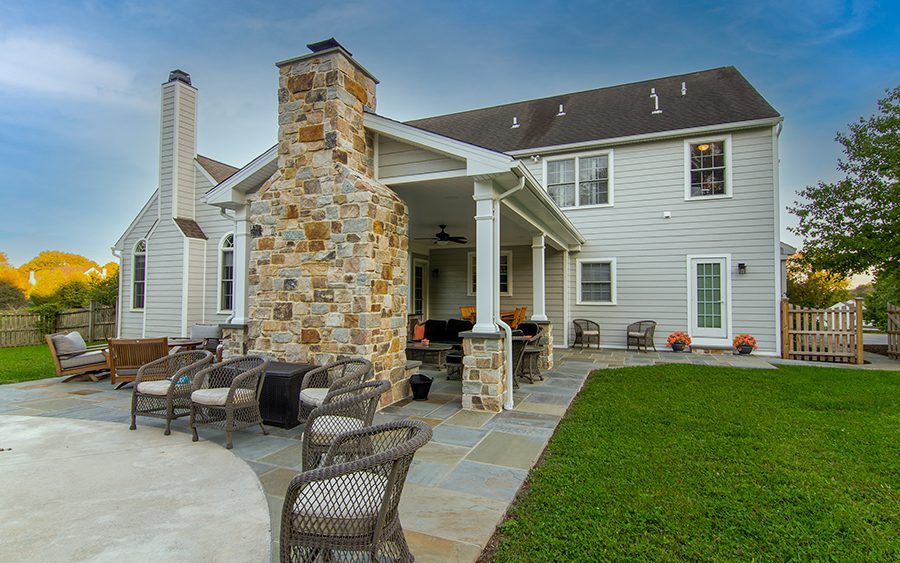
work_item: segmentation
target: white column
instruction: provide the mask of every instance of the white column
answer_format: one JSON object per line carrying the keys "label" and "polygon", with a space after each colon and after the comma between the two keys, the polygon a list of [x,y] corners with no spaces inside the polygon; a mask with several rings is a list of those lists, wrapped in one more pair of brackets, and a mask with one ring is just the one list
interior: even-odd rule
{"label": "white column", "polygon": [[235,284],[234,291],[234,314],[229,323],[236,324],[246,324],[248,320],[248,285],[247,280],[249,268],[250,238],[249,204],[238,209],[235,214],[234,249]]}
{"label": "white column", "polygon": [[496,333],[497,328],[493,321],[493,315],[495,304],[495,288],[493,269],[495,244],[494,239],[494,193],[492,180],[475,180],[474,197],[476,204],[476,321],[472,332]]}
{"label": "white column", "polygon": [[532,275],[533,293],[533,312],[530,320],[539,321],[547,321],[545,299],[545,237],[542,233],[533,237],[532,248],[532,267],[533,271]]}

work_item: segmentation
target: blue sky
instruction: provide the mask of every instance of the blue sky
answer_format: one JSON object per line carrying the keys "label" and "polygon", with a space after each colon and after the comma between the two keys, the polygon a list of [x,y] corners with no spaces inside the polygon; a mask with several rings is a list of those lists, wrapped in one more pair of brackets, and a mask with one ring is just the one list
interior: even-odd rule
{"label": "blue sky", "polygon": [[[190,72],[200,95],[198,152],[240,166],[276,142],[276,61],[307,52],[304,44],[335,35],[379,79],[378,112],[402,120],[734,64],[786,118],[781,140],[782,202],[790,203],[796,190],[819,179],[834,179],[839,148],[833,140],[835,132],[862,115],[871,115],[884,90],[900,83],[900,4],[895,2],[761,1],[732,6],[725,2],[587,2],[326,2],[252,1],[180,2],[146,1],[24,2],[0,0],[0,248],[18,265],[45,248],[77,252],[104,263],[111,258],[109,249],[155,188],[158,179],[159,85],[175,67]],[[785,211],[782,223],[793,223]]]}

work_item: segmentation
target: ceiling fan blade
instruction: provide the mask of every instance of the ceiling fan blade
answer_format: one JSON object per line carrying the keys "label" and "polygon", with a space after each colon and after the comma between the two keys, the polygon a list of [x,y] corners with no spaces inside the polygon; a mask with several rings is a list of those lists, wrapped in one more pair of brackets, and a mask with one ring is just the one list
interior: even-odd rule
{"label": "ceiling fan blade", "polygon": [[447,239],[452,242],[461,244],[465,244],[469,241],[466,237],[458,236],[452,236]]}

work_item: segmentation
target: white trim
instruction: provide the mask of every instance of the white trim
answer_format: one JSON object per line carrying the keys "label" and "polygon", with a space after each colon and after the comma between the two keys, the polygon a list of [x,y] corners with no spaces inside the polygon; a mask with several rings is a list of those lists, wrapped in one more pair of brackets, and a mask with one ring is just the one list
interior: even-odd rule
{"label": "white trim", "polygon": [[423,281],[422,285],[423,303],[422,312],[423,318],[429,319],[429,293],[430,261],[426,259],[412,257],[411,262],[409,286],[409,305],[408,310],[409,314],[416,315],[414,302],[415,296],[415,278],[414,273],[417,266],[423,266]]}
{"label": "white trim", "polygon": [[380,178],[379,170],[380,164],[380,135],[377,133],[373,133],[373,179],[379,182]]}
{"label": "white trim", "polygon": [[570,254],[568,250],[563,250],[563,325],[563,336],[565,347],[569,347],[569,328],[571,319],[570,304],[571,291],[570,282]]}
{"label": "white trim", "polygon": [[435,180],[464,177],[468,177],[468,172],[464,169],[456,169],[454,170],[397,176],[377,179],[379,182],[387,186],[399,185],[420,182]]}
{"label": "white trim", "polygon": [[[550,162],[569,160],[574,160],[575,184],[575,197],[576,205],[572,206],[558,207],[565,212],[586,209],[592,209],[614,207],[614,148],[609,148],[601,150],[587,151],[575,153],[558,154],[548,158],[542,159],[542,167],[543,187],[549,195],[549,185],[547,171],[549,161]],[[604,204],[579,205],[580,193],[579,186],[580,182],[579,173],[579,159],[584,158],[594,157],[597,156],[607,156],[607,180],[608,202]]]}
{"label": "white trim", "polygon": [[182,238],[183,248],[182,281],[182,295],[181,318],[181,336],[188,336],[187,331],[188,313],[189,309],[190,269],[190,251],[191,239],[186,236]]}
{"label": "white trim", "polygon": [[[231,198],[223,195],[234,189],[243,182],[270,164],[277,162],[278,152],[278,145],[276,144],[255,158],[250,162],[222,182],[214,186],[211,190],[206,193],[207,202],[214,205],[231,201]],[[237,204],[242,204],[244,201],[236,201]]]}
{"label": "white trim", "polygon": [[210,183],[214,188],[218,183],[209,173],[197,160],[195,155],[194,163],[198,170],[199,169],[202,174]]}
{"label": "white trim", "polygon": [[775,277],[774,289],[775,295],[774,309],[776,350],[775,355],[780,357],[782,352],[781,309],[782,294],[787,289],[781,287],[782,279],[782,246],[780,234],[781,221],[780,216],[780,173],[779,140],[781,129],[780,124],[772,128],[773,187],[774,197],[774,217]]}
{"label": "white trim", "polygon": [[[130,255],[131,259],[130,275],[131,283],[129,310],[131,312],[142,312],[146,309],[147,295],[147,274],[148,254],[149,245],[146,238],[140,238],[132,246]],[[134,307],[135,297],[135,266],[136,262],[135,257],[138,253],[135,248],[140,242],[144,242],[144,251],[141,253],[144,257],[143,297],[143,307],[138,308]]]}
{"label": "white trim", "polygon": [[[237,271],[235,257],[235,242],[234,231],[230,231],[222,236],[219,240],[216,253],[217,267],[217,272],[216,283],[217,287],[216,294],[216,314],[234,314],[234,300],[236,284]],[[232,276],[232,309],[222,309],[222,261],[223,255],[225,251],[223,244],[228,236],[232,236],[232,246],[230,250],[232,254],[233,271]]]}
{"label": "white trim", "polygon": [[[690,138],[683,140],[684,156],[684,201],[700,201],[722,199],[728,199],[733,197],[732,184],[733,169],[732,160],[732,137],[730,133],[725,135]],[[714,142],[722,142],[725,155],[725,194],[718,195],[696,196],[691,195],[691,173],[690,150],[690,144],[711,143]]]}
{"label": "white trim", "polygon": [[[513,297],[513,273],[512,269],[513,261],[513,252],[510,250],[500,250],[500,256],[507,256],[507,291],[498,293],[502,297]],[[472,291],[473,279],[472,267],[473,263],[477,258],[477,252],[467,252],[467,296],[476,296],[478,292]],[[499,276],[497,282],[499,285]],[[499,256],[498,258],[498,266],[499,264]]]}
{"label": "white trim", "polygon": [[173,138],[172,156],[171,187],[171,209],[173,218],[178,217],[178,200],[179,184],[178,179],[180,134],[180,94],[177,88],[180,81],[166,83],[175,85],[172,89],[174,97]]}
{"label": "white trim", "polygon": [[657,140],[745,129],[749,129],[775,125],[783,121],[782,117],[769,118],[680,129],[667,131],[617,137],[557,145],[551,145],[511,151],[505,153],[518,158],[537,154],[563,152],[573,150],[586,150],[614,145],[637,143],[652,140]]}
{"label": "white trim", "polygon": [[[582,259],[576,259],[576,305],[603,306],[613,306],[617,305],[617,259],[614,257],[596,257],[598,258]],[[582,282],[581,277],[582,264],[589,264],[592,263],[610,263],[611,299],[609,302],[587,301],[582,300],[581,287]]]}
{"label": "white trim", "polygon": [[732,257],[730,253],[723,253],[711,254],[686,255],[687,295],[687,313],[686,326],[688,331],[692,331],[695,309],[694,293],[696,281],[693,276],[692,261],[707,259],[725,259],[725,269],[724,276],[726,289],[725,294],[727,302],[724,310],[727,317],[726,322],[726,338],[720,338],[702,337],[691,335],[693,343],[697,345],[719,345],[726,344],[730,346],[733,338],[733,320]]}
{"label": "white trim", "polygon": [[123,244],[125,240],[137,226],[150,206],[157,197],[159,193],[159,189],[157,188],[138,213],[117,241],[114,246],[116,249],[124,250]]}

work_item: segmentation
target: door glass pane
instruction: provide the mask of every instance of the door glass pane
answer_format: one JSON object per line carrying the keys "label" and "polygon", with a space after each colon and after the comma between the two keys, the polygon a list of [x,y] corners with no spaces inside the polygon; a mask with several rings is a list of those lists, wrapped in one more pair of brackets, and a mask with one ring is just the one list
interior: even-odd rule
{"label": "door glass pane", "polygon": [[717,262],[711,263],[697,263],[696,296],[696,317],[697,328],[722,328],[722,296],[721,289],[722,279],[721,264]]}
{"label": "door glass pane", "polygon": [[413,313],[419,315],[424,314],[424,268],[421,266],[415,266],[414,270],[413,291]]}

